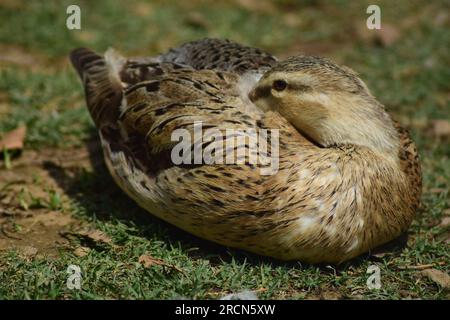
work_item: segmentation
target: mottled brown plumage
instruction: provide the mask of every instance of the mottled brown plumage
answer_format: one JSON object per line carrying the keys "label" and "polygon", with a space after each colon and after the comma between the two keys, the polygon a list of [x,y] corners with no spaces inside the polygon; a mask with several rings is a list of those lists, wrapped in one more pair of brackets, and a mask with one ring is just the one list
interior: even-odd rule
{"label": "mottled brown plumage", "polygon": [[[406,131],[395,124],[353,71],[321,58],[299,56],[279,62],[269,54],[225,40],[207,39],[186,44],[157,57],[125,59],[109,50],[104,57],[84,48],[72,51],[71,60],[84,82],[88,108],[99,131],[108,168],[118,185],[141,206],[153,214],[195,235],[218,243],[285,260],[338,263],[354,257],[396,237],[407,229],[419,204],[421,185],[420,168],[415,148]],[[225,136],[226,129],[279,129],[279,171],[273,175],[261,175],[262,164],[250,164],[247,158],[244,164],[174,164],[169,155],[175,143],[170,138],[174,128],[194,131],[194,121],[202,121],[204,129],[211,128],[219,129],[225,142],[233,137]],[[202,144],[204,150],[217,141]],[[245,143],[234,148],[251,149]]]}

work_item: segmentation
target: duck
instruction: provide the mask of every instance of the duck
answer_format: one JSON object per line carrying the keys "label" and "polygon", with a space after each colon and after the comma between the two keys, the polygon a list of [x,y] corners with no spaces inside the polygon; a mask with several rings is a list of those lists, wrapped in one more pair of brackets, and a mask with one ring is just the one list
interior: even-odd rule
{"label": "duck", "polygon": [[[282,60],[262,50],[228,40],[207,38],[186,43],[159,55],[147,57],[125,57],[110,48],[102,55],[86,48],[73,49],[70,59],[83,84],[87,107],[99,134],[106,165],[116,184],[140,206],[153,215],[196,236],[225,246],[284,261],[339,264],[368,252],[407,231],[420,205],[422,183],[420,163],[416,147],[407,131],[389,115],[385,108],[372,94],[356,72],[322,57],[299,55]],[[194,161],[195,152],[205,153],[212,146],[216,156],[248,152],[230,161]],[[185,134],[195,136],[198,124],[202,125],[203,135],[184,142],[190,151],[182,155],[182,161],[174,161],[174,152]],[[250,132],[240,143],[230,143],[237,133]],[[255,133],[259,136],[256,145],[249,142]],[[257,161],[250,161],[250,154],[259,154]],[[275,158],[276,165],[268,169],[268,163]]]}

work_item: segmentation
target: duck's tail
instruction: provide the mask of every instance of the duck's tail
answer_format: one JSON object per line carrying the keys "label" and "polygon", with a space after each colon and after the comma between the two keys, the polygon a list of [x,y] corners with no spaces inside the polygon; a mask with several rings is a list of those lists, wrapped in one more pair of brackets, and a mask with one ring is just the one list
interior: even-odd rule
{"label": "duck's tail", "polygon": [[123,88],[120,77],[120,71],[126,60],[110,49],[102,56],[87,48],[79,48],[71,51],[70,56],[71,63],[77,71],[83,83],[84,87],[87,105],[91,115],[97,127],[100,128],[117,120],[120,112],[120,106],[123,94]]}

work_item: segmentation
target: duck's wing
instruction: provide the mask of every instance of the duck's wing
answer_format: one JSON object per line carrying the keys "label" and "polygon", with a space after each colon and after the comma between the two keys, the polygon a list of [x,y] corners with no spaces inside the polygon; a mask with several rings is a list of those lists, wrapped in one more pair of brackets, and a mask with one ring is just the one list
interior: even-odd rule
{"label": "duck's wing", "polygon": [[[88,108],[96,125],[105,141],[115,148],[126,148],[132,151],[131,155],[149,170],[157,170],[170,165],[168,160],[172,148],[177,142],[172,140],[172,133],[178,129],[186,130],[194,137],[194,123],[201,123],[203,130],[215,129],[223,133],[222,143],[226,144],[227,139],[234,139],[233,135],[227,138],[226,131],[232,129],[246,130],[251,129],[267,129],[268,125],[262,112],[243,97],[239,85],[241,78],[240,74],[219,70],[196,70],[192,67],[172,62],[164,62],[127,60],[111,51],[102,56],[83,48],[74,50],[71,55],[72,62],[83,81]],[[289,125],[284,124],[287,131],[291,129]],[[201,148],[205,148],[209,143],[205,142]],[[197,142],[192,140],[193,145]]]}
{"label": "duck's wing", "polygon": [[208,38],[189,42],[171,50],[157,58],[162,62],[168,62],[186,65],[198,70],[204,69],[228,71],[233,73],[242,74],[248,71],[257,71],[269,68],[275,64],[277,60],[274,56],[260,49],[243,45],[226,39],[216,39]]}
{"label": "duck's wing", "polygon": [[[240,75],[250,71],[261,73],[274,65],[277,61],[276,57],[258,48],[242,45],[233,41],[225,39],[220,39],[206,38],[204,39],[188,42],[178,47],[173,48],[158,56],[150,57],[134,57],[128,59],[128,64],[134,67],[139,65],[144,69],[146,65],[151,65],[155,66],[159,64],[168,63],[175,67],[191,68],[197,70],[208,70],[225,71]],[[149,75],[143,72],[144,76]],[[133,73],[136,73],[136,69]]]}
{"label": "duck's wing", "polygon": [[115,123],[119,116],[120,112],[119,108],[122,102],[124,91],[124,87],[119,72],[123,67],[125,60],[111,51],[103,56],[98,54],[87,48],[80,48],[73,50],[70,54],[70,59],[80,78],[84,87],[86,103],[92,118],[97,128],[101,129],[103,126]]}

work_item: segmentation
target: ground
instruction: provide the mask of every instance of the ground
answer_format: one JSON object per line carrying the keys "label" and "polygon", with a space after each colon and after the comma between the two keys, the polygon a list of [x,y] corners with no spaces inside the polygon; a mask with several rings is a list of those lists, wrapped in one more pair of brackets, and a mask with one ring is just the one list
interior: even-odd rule
{"label": "ground", "polygon": [[[85,299],[218,298],[230,293],[249,289],[263,299],[448,299],[449,250],[450,110],[448,84],[450,79],[449,60],[450,35],[448,5],[445,1],[294,1],[220,0],[209,6],[198,0],[186,2],[148,1],[76,1],[81,8],[82,30],[67,30],[66,25],[66,7],[74,1],[33,1],[3,0],[0,7],[0,141],[5,133],[19,126],[27,127],[25,146],[21,152],[3,152],[0,162],[0,299]],[[358,71],[374,94],[402,124],[409,129],[420,151],[424,180],[422,207],[408,232],[391,245],[338,266],[284,263],[212,244],[192,236],[153,217],[138,207],[116,187],[103,162],[95,129],[86,109],[79,80],[69,65],[67,55],[70,49],[83,45],[101,52],[111,45],[126,55],[150,55],[204,36],[223,37],[260,47],[281,57],[301,53],[327,56]],[[381,8],[382,30],[367,30],[368,4],[378,4]],[[82,271],[81,290],[69,290],[66,284],[70,264],[79,266]],[[369,265],[378,265],[381,273],[381,288],[373,291],[366,286]]]}

